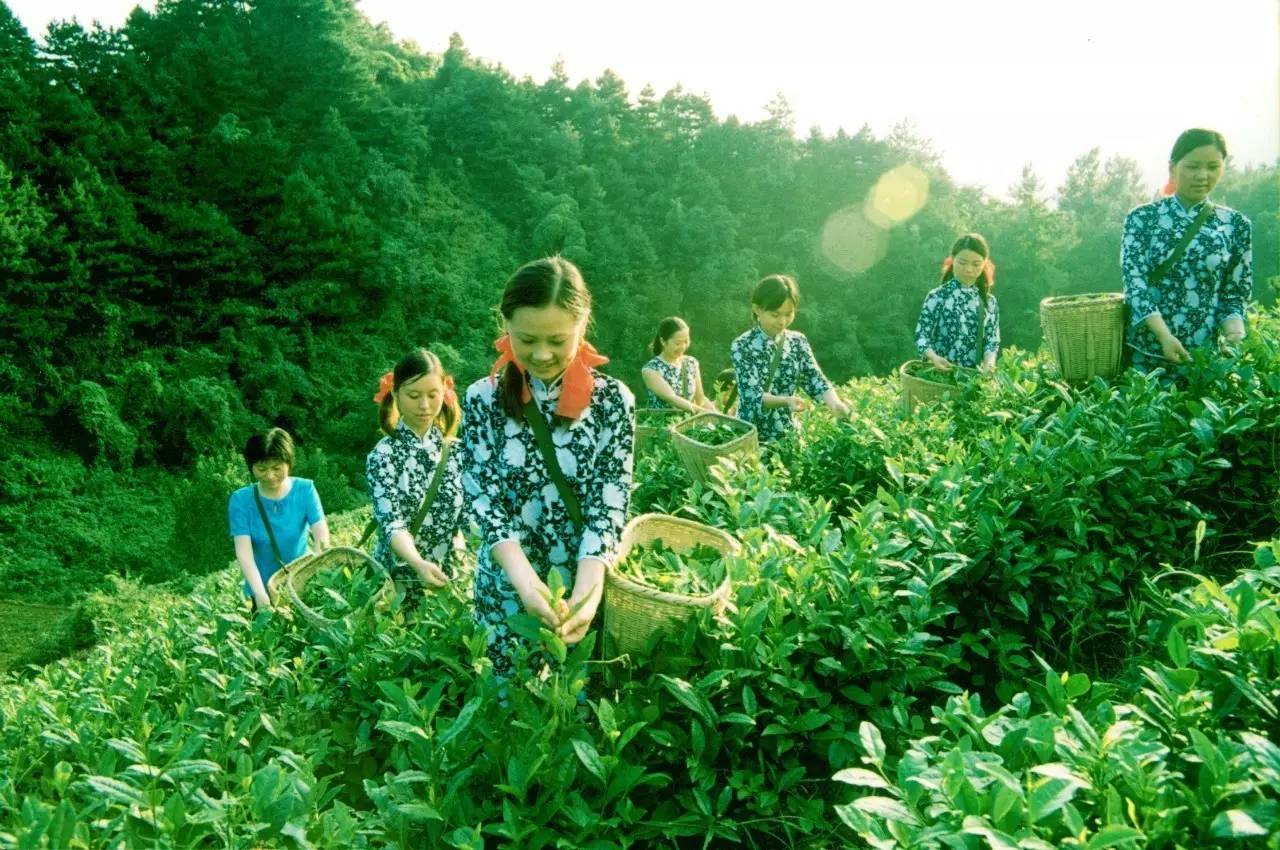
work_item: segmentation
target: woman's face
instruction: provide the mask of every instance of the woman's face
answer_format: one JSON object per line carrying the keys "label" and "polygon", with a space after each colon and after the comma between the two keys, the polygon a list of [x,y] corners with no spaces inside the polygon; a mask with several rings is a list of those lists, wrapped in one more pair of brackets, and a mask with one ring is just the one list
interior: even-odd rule
{"label": "woman's face", "polygon": [[796,306],[794,301],[788,299],[775,309],[767,309],[759,305],[752,304],[753,313],[763,332],[770,337],[775,337],[782,333],[794,320],[796,316]]}
{"label": "woman's face", "polygon": [[562,374],[576,355],[585,329],[586,317],[578,317],[558,306],[549,305],[542,307],[518,307],[505,322],[505,329],[510,336],[516,361],[531,375],[545,381],[554,380]]}
{"label": "woman's face", "polygon": [[443,404],[444,390],[442,376],[437,373],[421,375],[402,383],[395,393],[395,400],[400,416],[411,429],[420,434],[425,433],[439,413]]}
{"label": "woman's face", "polygon": [[1215,145],[1209,144],[1194,149],[1172,165],[1169,172],[1177,193],[1182,200],[1193,205],[1205,200],[1218,183],[1223,173],[1224,161],[1222,154]]}
{"label": "woman's face", "polygon": [[982,271],[986,259],[975,251],[968,249],[962,249],[953,258],[952,270],[955,278],[965,285],[973,285]]}
{"label": "woman's face", "polygon": [[663,343],[663,355],[668,359],[674,360],[679,358],[688,350],[691,340],[690,333],[687,328],[681,328],[668,337]]}
{"label": "woman's face", "polygon": [[264,489],[272,491],[279,489],[289,476],[290,466],[283,461],[276,459],[268,459],[253,463],[251,470],[254,478]]}

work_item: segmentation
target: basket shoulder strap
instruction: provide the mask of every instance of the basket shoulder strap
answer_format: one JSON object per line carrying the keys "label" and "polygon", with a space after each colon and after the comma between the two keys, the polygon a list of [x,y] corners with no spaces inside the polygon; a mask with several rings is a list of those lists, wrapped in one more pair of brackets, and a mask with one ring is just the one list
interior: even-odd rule
{"label": "basket shoulder strap", "polygon": [[978,316],[977,339],[977,365],[981,366],[985,352],[986,332],[985,326],[987,311],[986,295],[979,289],[978,294]]}
{"label": "basket shoulder strap", "polygon": [[767,393],[771,392],[773,383],[780,366],[783,354],[783,348],[785,344],[785,330],[780,336],[776,344],[775,351],[771,360],[768,372],[762,389],[762,393]]}
{"label": "basket shoulder strap", "polygon": [[276,560],[278,565],[282,567],[285,563],[275,537],[256,484],[252,486],[255,503],[267,534],[273,556]]}
{"label": "basket shoulder strap", "polygon": [[682,390],[688,389],[691,398],[693,394],[692,389],[687,386],[689,382],[689,361],[687,357],[683,359],[678,378],[679,388],[677,391],[678,396]]}
{"label": "basket shoulder strap", "polygon": [[[443,443],[440,457],[423,500],[409,525],[410,534],[416,538],[419,529],[434,501],[442,484],[443,476],[454,440],[446,438]],[[363,549],[378,527],[377,519],[369,519],[355,547]]]}
{"label": "basket shoulder strap", "polygon": [[537,405],[536,400],[531,397],[525,405],[524,409],[545,465],[572,520],[579,530],[584,526],[584,519],[580,505],[567,480],[558,462],[547,423]]}
{"label": "basket shoulder strap", "polygon": [[1214,205],[1206,200],[1193,223],[1187,228],[1178,244],[1172,253],[1154,269],[1149,278],[1148,283],[1153,285],[1160,283],[1176,263],[1182,258],[1190,244],[1198,234],[1214,211]]}
{"label": "basket shoulder strap", "polygon": [[440,456],[423,500],[412,520],[409,527],[411,535],[415,538],[427,514],[430,510],[441,487],[445,469],[447,467],[453,440],[445,439],[442,445]]}

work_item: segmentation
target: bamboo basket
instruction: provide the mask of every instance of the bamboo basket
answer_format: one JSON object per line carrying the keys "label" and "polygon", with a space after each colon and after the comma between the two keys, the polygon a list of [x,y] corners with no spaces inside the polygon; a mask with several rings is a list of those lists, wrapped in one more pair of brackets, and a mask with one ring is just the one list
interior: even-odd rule
{"label": "bamboo basket", "polygon": [[285,585],[289,571],[299,568],[305,563],[315,557],[314,553],[307,552],[286,564],[274,573],[267,582],[266,587],[269,599],[273,607],[285,604],[287,600]]}
{"label": "bamboo basket", "polygon": [[909,368],[917,364],[925,364],[924,360],[914,359],[904,363],[898,368],[903,408],[910,413],[918,404],[932,402],[942,398],[957,389],[954,385],[933,381],[909,374]]}
{"label": "bamboo basket", "polygon": [[684,412],[671,408],[643,408],[636,411],[636,427],[634,449],[636,456],[659,448],[670,439],[669,427],[680,419]]}
{"label": "bamboo basket", "polygon": [[[693,481],[705,483],[710,479],[710,469],[720,459],[731,455],[757,452],[759,448],[758,432],[755,426],[740,419],[715,412],[703,412],[670,426],[671,439],[677,453]],[[722,422],[740,431],[741,435],[725,443],[717,445],[709,445],[693,439],[683,433],[685,429]]]}
{"label": "bamboo basket", "polygon": [[[606,569],[604,599],[604,634],[611,652],[632,653],[641,650],[655,633],[671,631],[681,626],[699,610],[708,608],[716,612],[722,611],[728,599],[731,587],[727,569],[723,580],[713,593],[699,596],[684,595],[656,589],[639,583],[619,573],[613,563]],[[629,521],[622,532],[621,544],[616,561],[621,563],[634,547],[661,541],[667,548],[679,553],[688,552],[699,544],[713,547],[725,555],[736,555],[740,549],[739,543],[725,532],[693,521],[652,513],[638,516]]]}
{"label": "bamboo basket", "polygon": [[1040,303],[1040,317],[1046,345],[1065,380],[1072,381],[1088,380],[1096,376],[1111,377],[1119,372],[1122,359],[1124,342],[1125,304],[1123,293],[1114,292],[1044,298]]}
{"label": "bamboo basket", "polygon": [[[354,570],[369,569],[384,574],[382,567],[363,551],[352,547],[334,547],[317,554],[304,556],[291,563],[272,577],[273,583],[279,575],[284,575],[279,584],[293,609],[306,621],[317,628],[325,628],[336,625],[338,621],[325,617],[306,605],[301,598],[301,592],[311,578],[325,570],[339,570],[350,565]],[[371,603],[379,607],[387,606],[395,596],[395,584],[388,576],[382,587],[371,599]]]}

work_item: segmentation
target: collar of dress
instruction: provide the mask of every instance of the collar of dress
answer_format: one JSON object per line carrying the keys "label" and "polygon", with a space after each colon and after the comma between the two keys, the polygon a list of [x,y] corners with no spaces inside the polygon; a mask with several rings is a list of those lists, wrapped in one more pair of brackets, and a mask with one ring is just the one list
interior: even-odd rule
{"label": "collar of dress", "polygon": [[439,428],[430,427],[424,436],[419,437],[401,418],[396,427],[397,435],[403,440],[416,446],[426,448],[433,444],[433,433],[438,432]]}

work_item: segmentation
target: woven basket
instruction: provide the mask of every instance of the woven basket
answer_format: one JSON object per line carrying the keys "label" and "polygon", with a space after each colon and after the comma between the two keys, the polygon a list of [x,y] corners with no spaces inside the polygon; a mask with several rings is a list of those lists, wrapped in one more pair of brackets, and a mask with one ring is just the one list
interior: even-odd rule
{"label": "woven basket", "polygon": [[[705,608],[718,612],[723,609],[730,593],[730,582],[727,571],[721,584],[711,594],[692,596],[659,590],[639,583],[619,573],[614,565],[610,564],[605,575],[604,616],[604,633],[610,652],[631,653],[641,650],[656,632],[665,632],[678,628],[698,611]],[[723,531],[691,521],[660,514],[644,514],[631,519],[623,530],[617,561],[624,560],[634,547],[649,545],[660,540],[665,547],[678,553],[688,552],[698,545],[711,546],[726,555],[738,554],[740,547],[735,539]]]}
{"label": "woven basket", "polygon": [[956,386],[926,379],[910,374],[908,370],[917,364],[924,364],[925,361],[917,359],[907,361],[899,367],[898,371],[900,382],[903,408],[908,412],[912,411],[918,404],[932,402],[939,399],[956,390]]}
{"label": "woven basket", "polygon": [[634,450],[636,455],[657,449],[670,440],[668,428],[683,416],[686,412],[670,408],[643,408],[636,411],[636,426]]}
{"label": "woven basket", "polygon": [[[336,625],[338,621],[325,617],[306,605],[301,598],[301,592],[309,580],[322,571],[340,569],[350,566],[353,570],[370,569],[382,574],[383,569],[364,551],[351,547],[334,547],[315,555],[299,559],[279,572],[286,576],[281,582],[285,595],[293,609],[304,619],[316,628],[325,628]],[[388,577],[381,588],[370,602],[379,608],[389,604],[395,594],[395,583]]]}
{"label": "woven basket", "polygon": [[307,552],[286,564],[274,573],[267,582],[266,587],[269,599],[273,607],[287,604],[287,594],[285,590],[285,583],[289,571],[300,568],[304,564],[316,556],[312,552]]}
{"label": "woven basket", "polygon": [[[711,467],[720,459],[731,455],[757,452],[759,448],[758,432],[755,426],[740,419],[713,412],[702,412],[669,427],[673,446],[693,481],[704,483],[709,480]],[[741,435],[725,443],[717,445],[709,445],[686,436],[683,432],[691,428],[715,423],[728,424],[741,431]]]}
{"label": "woven basket", "polygon": [[1049,297],[1040,301],[1040,317],[1046,345],[1053,357],[1063,378],[1069,381],[1088,380],[1096,376],[1111,377],[1119,372],[1123,350],[1124,338],[1125,305],[1123,293],[1098,293],[1085,295]]}

